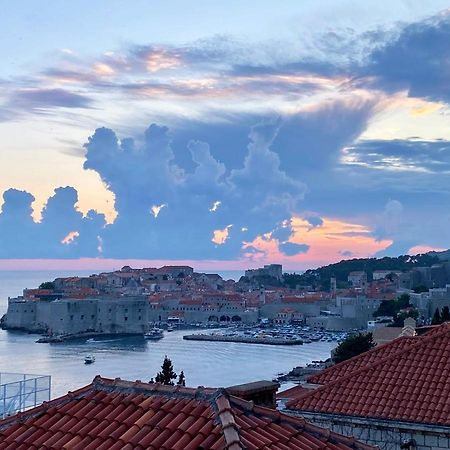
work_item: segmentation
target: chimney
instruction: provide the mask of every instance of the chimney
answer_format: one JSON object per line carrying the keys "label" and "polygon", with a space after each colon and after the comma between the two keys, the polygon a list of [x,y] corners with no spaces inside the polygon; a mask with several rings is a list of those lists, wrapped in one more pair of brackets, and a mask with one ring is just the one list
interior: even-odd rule
{"label": "chimney", "polygon": [[227,387],[226,390],[229,394],[243,399],[248,401],[252,401],[256,405],[262,406],[274,409],[276,408],[276,393],[280,385],[279,383],[270,381],[263,381],[254,382]]}

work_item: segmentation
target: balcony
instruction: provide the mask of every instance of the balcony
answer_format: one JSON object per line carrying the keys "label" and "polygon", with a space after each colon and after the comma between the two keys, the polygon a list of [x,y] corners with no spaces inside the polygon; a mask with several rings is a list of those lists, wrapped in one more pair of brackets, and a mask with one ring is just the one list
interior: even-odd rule
{"label": "balcony", "polygon": [[50,400],[51,392],[51,376],[0,372],[0,418],[4,418],[13,415],[17,413],[39,405],[43,402]]}

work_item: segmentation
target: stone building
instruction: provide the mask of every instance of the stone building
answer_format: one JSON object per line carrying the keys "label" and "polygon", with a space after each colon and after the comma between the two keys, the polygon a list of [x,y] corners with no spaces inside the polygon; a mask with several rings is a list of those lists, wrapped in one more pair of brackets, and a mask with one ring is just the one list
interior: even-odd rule
{"label": "stone building", "polygon": [[19,329],[32,332],[46,332],[50,334],[73,334],[89,332],[96,332],[108,334],[137,334],[146,333],[148,326],[148,320],[149,303],[145,297],[106,297],[79,299],[64,298],[51,301],[36,299],[26,299],[20,298],[9,299],[7,312],[2,321],[2,326],[7,329]]}

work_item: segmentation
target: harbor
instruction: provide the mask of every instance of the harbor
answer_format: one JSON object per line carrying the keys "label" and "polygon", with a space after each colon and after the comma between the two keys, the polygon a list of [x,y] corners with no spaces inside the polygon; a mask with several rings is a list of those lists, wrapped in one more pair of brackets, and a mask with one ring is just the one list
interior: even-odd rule
{"label": "harbor", "polygon": [[344,332],[330,332],[313,329],[307,326],[293,325],[274,326],[260,325],[255,326],[239,326],[223,328],[218,330],[212,330],[208,333],[197,333],[184,335],[182,339],[186,340],[220,342],[229,342],[251,344],[274,345],[280,345],[284,346],[309,344],[319,341],[340,343],[348,334]]}

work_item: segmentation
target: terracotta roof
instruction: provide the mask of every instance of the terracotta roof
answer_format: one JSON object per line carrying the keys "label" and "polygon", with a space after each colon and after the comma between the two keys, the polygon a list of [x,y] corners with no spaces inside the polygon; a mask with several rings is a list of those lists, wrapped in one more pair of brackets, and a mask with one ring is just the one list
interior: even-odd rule
{"label": "terracotta roof", "polygon": [[[309,393],[305,393],[288,403],[287,407],[299,411],[356,416],[450,426],[450,323],[445,323],[431,333],[422,337],[404,339],[413,339],[411,344],[396,351],[387,351],[385,358],[377,358],[372,364],[348,373]],[[363,353],[360,358],[366,359]]]}
{"label": "terracotta roof", "polygon": [[380,360],[410,346],[415,340],[415,338],[409,337],[401,337],[383,345],[379,345],[372,349],[362,354],[356,356],[340,363],[329,367],[317,373],[315,373],[306,379],[310,383],[319,384],[324,385],[349,374],[357,370],[371,365]]}
{"label": "terracotta roof", "polygon": [[303,419],[290,416],[271,409],[255,406],[250,402],[231,396],[223,389],[173,387],[147,383],[112,380],[96,377],[92,384],[28,411],[0,421],[0,450],[60,449],[83,450],[121,450],[166,449],[177,450],[220,449],[238,450],[242,449],[305,450],[348,450],[353,449],[370,450],[374,447],[360,443],[353,438],[345,437],[310,424]]}
{"label": "terracotta roof", "polygon": [[307,389],[301,385],[297,385],[283,391],[277,393],[276,396],[277,399],[293,399],[298,397],[310,391],[311,390]]}

